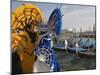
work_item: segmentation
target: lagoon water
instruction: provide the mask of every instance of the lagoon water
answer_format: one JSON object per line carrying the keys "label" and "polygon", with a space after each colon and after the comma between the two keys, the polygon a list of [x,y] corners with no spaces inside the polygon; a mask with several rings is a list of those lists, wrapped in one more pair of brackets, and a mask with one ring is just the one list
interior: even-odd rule
{"label": "lagoon water", "polygon": [[56,49],[56,53],[58,60],[58,61],[60,65],[61,71],[69,71],[82,70],[86,70],[95,69],[96,67],[96,58],[95,57],[93,58],[79,58],[74,55],[70,54],[68,54],[64,51],[57,51]]}
{"label": "lagoon water", "polygon": [[[56,56],[57,54],[58,61],[60,65],[61,71],[68,71],[83,70],[87,70],[96,69],[96,57],[90,58],[79,58],[74,55],[76,54],[68,54],[64,51],[58,50],[59,51],[55,50],[56,52]],[[96,47],[96,39],[94,38],[90,38],[79,37],[75,37],[74,38],[73,33],[69,33],[65,31],[66,32],[62,32],[61,37],[61,38],[65,40],[70,39],[71,39],[71,37],[75,39],[74,41],[79,41],[80,39],[81,38],[84,45],[85,44],[86,45],[95,44],[95,49]],[[86,43],[87,39],[89,39],[89,43]],[[96,50],[92,51],[95,52],[96,52]],[[72,40],[71,42],[73,42]]]}

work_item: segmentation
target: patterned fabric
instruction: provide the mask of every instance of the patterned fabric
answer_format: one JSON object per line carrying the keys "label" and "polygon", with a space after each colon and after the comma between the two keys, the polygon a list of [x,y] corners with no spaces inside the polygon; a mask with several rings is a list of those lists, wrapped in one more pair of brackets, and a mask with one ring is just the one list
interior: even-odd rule
{"label": "patterned fabric", "polygon": [[52,56],[53,54],[52,49],[49,48],[45,46],[46,47],[43,46],[41,47],[40,47],[35,51],[35,55],[37,55],[39,57],[40,61],[41,61],[49,65],[50,63],[51,65],[52,60]]}
{"label": "patterned fabric", "polygon": [[50,66],[51,67],[50,71],[55,71],[53,72],[57,71],[60,71],[59,64],[58,64],[56,56],[54,51],[52,47],[51,49],[51,41],[52,41],[50,37],[49,36],[45,36],[41,41],[38,47],[35,51],[34,53],[38,58],[40,61]]}
{"label": "patterned fabric", "polygon": [[58,8],[54,9],[54,10],[51,14],[48,21],[48,24],[47,24],[49,28],[48,30],[51,30],[49,31],[53,33],[52,34],[60,35],[62,26],[62,16],[61,12],[59,8]]}

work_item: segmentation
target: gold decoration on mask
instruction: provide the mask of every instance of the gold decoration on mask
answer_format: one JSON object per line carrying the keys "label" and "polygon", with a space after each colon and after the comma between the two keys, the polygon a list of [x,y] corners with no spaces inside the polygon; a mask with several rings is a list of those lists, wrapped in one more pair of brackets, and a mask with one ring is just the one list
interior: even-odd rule
{"label": "gold decoration on mask", "polygon": [[[11,43],[12,52],[13,52],[17,51],[20,57],[21,66],[22,66],[23,73],[32,73],[33,67],[33,65],[35,61],[36,56],[35,56],[33,52],[35,47],[35,42],[31,42],[33,41],[33,38],[35,38],[35,41],[38,41],[40,33],[36,28],[40,25],[42,24],[43,25],[44,20],[44,16],[42,14],[41,10],[33,4],[24,4],[22,5],[17,7],[16,10],[15,9],[13,13],[12,11],[12,17],[11,28],[12,32],[11,37],[12,38]],[[31,37],[32,35],[33,37]]]}

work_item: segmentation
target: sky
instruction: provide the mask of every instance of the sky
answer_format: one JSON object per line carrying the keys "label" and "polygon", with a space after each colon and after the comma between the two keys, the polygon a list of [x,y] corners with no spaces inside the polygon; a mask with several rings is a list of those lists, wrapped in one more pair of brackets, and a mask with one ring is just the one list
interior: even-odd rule
{"label": "sky", "polygon": [[[60,8],[61,9],[61,13],[65,16],[62,17],[62,29],[70,29],[70,30],[74,28],[77,30],[75,31],[79,31],[81,27],[82,31],[84,31],[89,30],[89,26],[91,31],[92,29],[93,31],[93,26],[95,23],[95,13],[96,15],[95,10],[95,6],[81,5],[66,4],[61,4],[47,3],[42,3],[36,2],[38,3],[34,2],[27,2],[28,3],[32,3],[30,4],[34,3],[39,9],[41,9],[42,12],[45,17],[45,21],[47,22],[49,18],[50,15],[55,8]],[[17,7],[23,3],[25,4],[26,2],[19,2],[13,1],[12,4],[12,11],[14,11]]]}

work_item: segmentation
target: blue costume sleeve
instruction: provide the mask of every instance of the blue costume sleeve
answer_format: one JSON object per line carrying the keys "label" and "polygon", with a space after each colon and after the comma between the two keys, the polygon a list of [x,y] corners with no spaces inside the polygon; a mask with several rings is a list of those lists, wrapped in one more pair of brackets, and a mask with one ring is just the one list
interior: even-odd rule
{"label": "blue costume sleeve", "polygon": [[51,43],[51,38],[50,38],[46,36],[47,37],[44,37],[42,41],[43,41],[36,50],[35,53],[36,56],[44,55],[46,60],[42,63],[48,64],[51,68],[51,71],[56,72],[60,71],[59,63],[58,63],[56,55],[53,49],[53,47],[52,49],[50,43],[51,45],[50,41]]}

